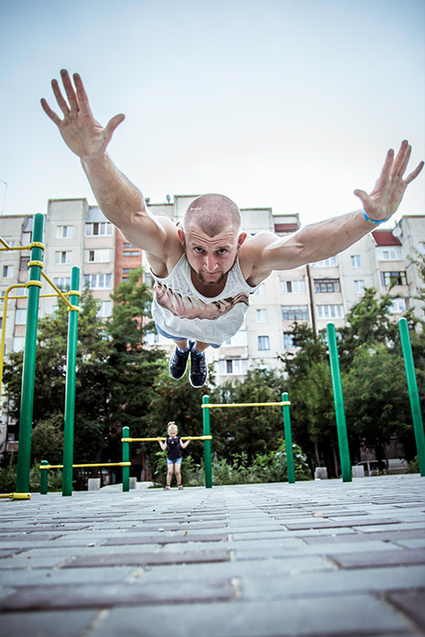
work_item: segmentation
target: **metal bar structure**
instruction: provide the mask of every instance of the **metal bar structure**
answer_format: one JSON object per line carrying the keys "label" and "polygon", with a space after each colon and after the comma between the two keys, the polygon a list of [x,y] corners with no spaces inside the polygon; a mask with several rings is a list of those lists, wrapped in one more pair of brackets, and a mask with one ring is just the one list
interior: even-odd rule
{"label": "metal bar structure", "polygon": [[[204,439],[204,461],[205,483],[205,488],[212,488],[212,470],[211,447],[211,439]],[[203,409],[203,432],[204,436],[209,438],[210,434],[210,415],[208,407],[209,403],[209,395],[204,395],[202,399],[202,407],[207,407]]]}
{"label": "metal bar structure", "polygon": [[[134,438],[130,437],[126,438],[122,437],[122,442],[149,442],[166,441],[167,438],[163,437],[139,438]],[[199,440],[212,439],[212,435],[208,436],[193,436],[181,437],[181,440]]]}
{"label": "metal bar structure", "polygon": [[[63,464],[57,465],[50,465],[47,460],[43,460],[39,466],[40,470],[40,494],[47,494],[48,490],[48,470],[53,469],[63,468],[65,466]],[[72,466],[73,468],[96,467],[103,467],[116,466],[129,467],[132,463],[128,461],[129,462],[105,463],[91,463],[73,464]]]}
{"label": "metal bar structure", "polygon": [[[27,320],[23,363],[21,405],[20,417],[16,493],[29,492],[30,459],[31,453],[32,418],[33,413],[35,369],[39,298],[41,284],[42,254],[42,247],[34,246],[31,250],[31,260],[29,264],[29,268]],[[43,234],[44,218],[42,214],[34,215],[33,240],[41,245]]]}
{"label": "metal bar structure", "polygon": [[72,496],[73,460],[74,437],[75,395],[76,373],[77,339],[78,333],[78,309],[79,286],[80,271],[78,267],[73,267],[71,277],[71,290],[70,301],[73,309],[68,309],[69,313],[68,322],[66,380],[65,403],[64,430],[63,465],[64,465],[62,479],[62,496]]}
{"label": "metal bar structure", "polygon": [[421,411],[417,382],[412,350],[408,326],[406,318],[402,318],[398,321],[406,373],[412,416],[414,432],[418,455],[419,470],[422,477],[425,477],[425,439],[424,428]]}
{"label": "metal bar structure", "polygon": [[[130,459],[130,446],[129,442],[122,442],[122,459],[123,463],[128,463]],[[122,474],[123,482],[123,486],[122,488],[123,492],[129,492],[129,475],[130,471],[128,466],[128,468],[123,468]],[[129,439],[130,430],[128,426],[124,426],[122,430],[123,435],[123,439]]]}
{"label": "metal bar structure", "polygon": [[292,438],[290,419],[290,411],[289,407],[290,403],[288,400],[288,393],[282,393],[283,410],[284,428],[286,447],[287,461],[287,465],[288,483],[295,483],[295,473],[293,453]]}
{"label": "metal bar structure", "polygon": [[336,415],[337,431],[342,478],[343,482],[352,482],[352,476],[346,423],[345,416],[341,378],[338,355],[335,327],[334,323],[327,323],[327,330],[331,371],[334,400]]}
{"label": "metal bar structure", "polygon": [[[295,474],[293,454],[289,407],[291,403],[288,399],[288,393],[282,393],[282,401],[276,402],[239,403],[209,404],[209,395],[204,395],[202,403],[204,430],[205,437],[210,434],[210,415],[209,410],[213,408],[252,407],[258,407],[283,406],[283,411],[284,427],[286,446],[288,482],[295,483]],[[211,454],[211,444],[209,441],[209,447],[205,454],[205,465],[206,487],[211,489],[212,485]],[[209,464],[207,468],[207,454],[209,454]],[[206,445],[207,441],[203,443]]]}

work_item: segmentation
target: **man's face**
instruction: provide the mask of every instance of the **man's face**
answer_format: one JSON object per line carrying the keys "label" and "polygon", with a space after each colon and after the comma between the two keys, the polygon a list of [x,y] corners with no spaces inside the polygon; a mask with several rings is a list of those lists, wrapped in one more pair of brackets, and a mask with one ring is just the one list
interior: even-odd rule
{"label": "man's face", "polygon": [[185,232],[179,228],[179,236],[184,248],[189,263],[201,284],[214,286],[222,283],[227,273],[232,267],[236,260],[239,248],[242,244],[246,237],[245,233],[239,233],[236,229],[232,228],[227,229],[212,238],[203,232],[196,223],[192,223]]}

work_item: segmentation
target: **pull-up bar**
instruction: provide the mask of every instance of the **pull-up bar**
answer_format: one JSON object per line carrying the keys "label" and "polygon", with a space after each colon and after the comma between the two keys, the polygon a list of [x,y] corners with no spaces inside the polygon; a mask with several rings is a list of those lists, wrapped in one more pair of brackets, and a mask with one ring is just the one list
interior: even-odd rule
{"label": "pull-up bar", "polygon": [[287,393],[282,393],[282,401],[278,402],[273,402],[218,404],[209,404],[209,395],[204,395],[202,401],[204,433],[204,444],[206,488],[212,488],[211,444],[210,441],[210,409],[215,408],[245,407],[266,407],[283,406],[284,431],[285,433],[288,481],[290,483],[295,483],[295,475],[290,422],[289,402]]}

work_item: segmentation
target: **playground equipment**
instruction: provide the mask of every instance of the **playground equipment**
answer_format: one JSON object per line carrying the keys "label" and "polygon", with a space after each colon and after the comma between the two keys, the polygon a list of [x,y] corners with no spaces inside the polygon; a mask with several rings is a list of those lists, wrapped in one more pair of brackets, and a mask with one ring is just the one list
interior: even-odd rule
{"label": "playground equipment", "polygon": [[343,399],[343,395],[336,338],[335,325],[332,323],[327,323],[327,330],[330,362],[334,400],[336,415],[338,442],[340,458],[342,478],[344,482],[352,482],[352,475],[347,432]]}
{"label": "playground equipment", "polygon": [[0,237],[1,250],[31,250],[31,259],[29,263],[29,279],[26,283],[13,285],[6,290],[4,301],[4,318],[2,327],[0,359],[0,372],[3,372],[3,362],[7,304],[8,299],[21,297],[10,297],[9,292],[15,288],[28,288],[27,322],[26,327],[23,365],[17,473],[16,494],[28,492],[29,486],[32,425],[38,315],[41,281],[42,276],[55,291],[55,295],[40,295],[44,296],[60,296],[68,306],[69,313],[67,359],[65,411],[65,438],[67,442],[64,446],[63,495],[71,495],[74,416],[75,390],[75,367],[77,340],[79,281],[79,267],[72,268],[72,291],[68,293],[71,301],[60,291],[43,271],[42,252],[45,246],[42,242],[43,235],[44,219],[42,213],[34,216],[33,241],[27,246],[10,246]]}
{"label": "playground equipment", "polygon": [[[204,440],[204,458],[205,474],[206,488],[208,485],[207,464],[210,468],[211,473],[211,442],[212,437],[210,434],[205,432],[205,425],[204,428],[204,436],[193,436],[181,437],[182,440]],[[122,446],[123,462],[125,458],[129,460],[129,442],[153,442],[164,441],[167,439],[163,437],[149,438],[135,438],[129,437],[130,430],[127,426],[123,428]],[[129,491],[129,468],[124,475],[124,469],[123,472],[123,491]],[[207,442],[210,446],[205,446]]]}
{"label": "playground equipment", "polygon": [[[339,448],[342,476],[344,483],[352,480],[351,468],[344,408],[341,378],[339,363],[335,327],[333,323],[327,323],[327,330],[332,381],[336,414]],[[414,431],[418,455],[419,468],[421,476],[425,478],[425,437],[413,358],[407,321],[404,317],[398,320],[404,360],[411,407]]]}
{"label": "playground equipment", "polygon": [[19,493],[13,492],[15,493],[5,494],[0,494],[0,498],[7,498],[11,500],[26,500],[31,499],[31,493]]}
{"label": "playground equipment", "polygon": [[[204,440],[205,466],[205,470],[206,488],[212,488],[211,446],[210,437],[210,409],[217,408],[248,407],[260,406],[265,407],[282,406],[283,410],[284,428],[286,444],[288,479],[288,483],[295,483],[295,476],[292,443],[292,439],[290,423],[290,418],[288,394],[283,392],[281,402],[250,403],[214,404],[209,404],[209,395],[204,395],[202,407],[203,411],[203,419],[205,442]],[[207,457],[208,459],[208,467],[207,464]]]}
{"label": "playground equipment", "polygon": [[[63,464],[57,465],[50,465],[47,460],[43,460],[39,467],[41,472],[40,475],[40,494],[46,495],[48,491],[48,470],[53,469],[63,468],[65,466]],[[74,468],[95,467],[105,467],[114,466],[129,467],[132,463],[128,461],[122,461],[124,462],[110,463],[94,463],[72,464],[70,469]],[[71,491],[72,489],[72,481],[71,483]],[[63,493],[62,495],[68,495]],[[72,479],[72,473],[71,476]]]}

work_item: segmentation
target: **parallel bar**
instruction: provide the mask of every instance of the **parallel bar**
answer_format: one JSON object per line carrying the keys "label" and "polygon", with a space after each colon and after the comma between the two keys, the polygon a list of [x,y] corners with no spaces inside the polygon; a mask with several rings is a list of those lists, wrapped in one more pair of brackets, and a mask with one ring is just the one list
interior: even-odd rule
{"label": "parallel bar", "polygon": [[[42,261],[42,248],[38,246],[31,249],[31,260],[33,264],[29,269],[29,283],[36,282],[29,289],[28,295],[27,316],[23,365],[19,433],[18,460],[17,469],[16,492],[20,493],[29,492],[29,485],[31,450],[32,422],[33,414],[37,332],[38,324],[39,295],[40,291],[39,287],[41,275]],[[33,236],[34,242],[40,243],[43,237],[44,216],[39,213],[34,216]]]}
{"label": "parallel bar", "polygon": [[417,383],[411,344],[410,339],[407,321],[404,317],[399,320],[399,328],[401,339],[407,381],[413,422],[414,432],[418,455],[418,463],[421,476],[425,477],[425,437],[423,424]]}
{"label": "parallel bar", "polygon": [[286,447],[287,468],[288,480],[289,483],[295,483],[295,474],[291,431],[289,403],[288,398],[288,393],[282,393],[283,407],[283,411],[284,427]]}
{"label": "parallel bar", "polygon": [[[98,463],[76,464],[71,465],[75,468],[92,467],[98,467],[121,466],[131,466],[131,462],[129,460],[128,462],[106,463]],[[50,469],[63,468],[64,465],[48,465],[50,464],[44,465],[43,464],[38,468],[43,469]]]}
{"label": "parallel bar", "polygon": [[327,323],[327,329],[330,364],[331,370],[334,400],[336,415],[337,431],[341,468],[342,478],[343,482],[352,482],[352,476],[346,423],[343,399],[343,395],[341,378],[338,355],[335,327],[334,323]]}
{"label": "parallel bar", "polygon": [[250,403],[218,404],[204,404],[201,406],[203,409],[208,408],[220,408],[239,407],[243,407],[266,406],[278,406],[291,405],[290,401],[284,401],[280,402]]}
{"label": "parallel bar", "polygon": [[[130,452],[130,446],[128,442],[122,442],[122,460],[123,464],[122,479],[122,488],[123,492],[129,492],[130,489],[129,484],[129,476],[130,472],[129,468]],[[129,427],[125,426],[122,430],[123,438],[126,439],[129,437],[130,431]]]}
{"label": "parallel bar", "polygon": [[208,408],[209,406],[209,395],[204,395],[202,399],[202,407],[206,407],[203,412],[203,429],[205,438],[204,443],[204,456],[205,478],[205,488],[212,488],[212,465],[211,452],[210,427],[210,413]]}
{"label": "parallel bar", "polygon": [[74,437],[75,400],[76,382],[76,367],[77,351],[78,329],[78,315],[79,285],[80,271],[78,267],[73,267],[71,277],[71,289],[73,293],[70,297],[71,306],[73,309],[69,311],[68,322],[67,355],[66,380],[65,401],[64,432],[63,462],[64,466],[62,478],[62,496],[72,496]]}
{"label": "parallel bar", "polygon": [[[122,442],[137,442],[148,441],[146,442],[154,441],[156,442],[160,440],[165,442],[166,438],[161,437],[151,438],[134,438],[128,437],[130,438],[122,438]],[[213,436],[209,435],[211,436],[197,436],[181,437],[182,440],[207,440],[207,439],[211,440]]]}

